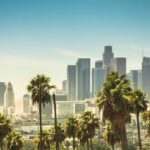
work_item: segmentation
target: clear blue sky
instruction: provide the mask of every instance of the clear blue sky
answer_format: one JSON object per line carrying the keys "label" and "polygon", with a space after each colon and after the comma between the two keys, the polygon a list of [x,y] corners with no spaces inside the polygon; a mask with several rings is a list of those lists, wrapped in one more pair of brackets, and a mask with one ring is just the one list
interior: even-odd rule
{"label": "clear blue sky", "polygon": [[0,81],[4,81],[6,82],[11,81],[14,87],[15,92],[17,96],[22,96],[26,91],[26,85],[32,77],[39,73],[39,74],[44,73],[47,75],[51,76],[53,82],[59,87],[60,87],[62,80],[66,79],[66,68],[67,64],[74,64],[78,57],[92,57],[92,64],[96,60],[102,58],[103,47],[106,45],[112,45],[115,56],[123,56],[128,58],[128,70],[132,69],[141,68],[142,52],[143,47],[145,56],[150,56],[150,0],[1,0],[0,3],[0,77]]}

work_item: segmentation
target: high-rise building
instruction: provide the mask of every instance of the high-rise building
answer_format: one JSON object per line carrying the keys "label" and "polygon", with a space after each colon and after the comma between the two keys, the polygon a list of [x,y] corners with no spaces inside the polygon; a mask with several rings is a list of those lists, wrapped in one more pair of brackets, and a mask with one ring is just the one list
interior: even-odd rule
{"label": "high-rise building", "polygon": [[68,65],[67,70],[67,99],[70,100],[76,100],[76,66],[74,65]]}
{"label": "high-rise building", "polygon": [[77,60],[76,67],[76,99],[78,100],[82,100],[88,98],[90,98],[90,59],[88,58],[81,58]]}
{"label": "high-rise building", "polygon": [[30,95],[26,94],[24,95],[23,96],[23,112],[26,113],[30,113]]}
{"label": "high-rise building", "polygon": [[142,88],[142,70],[138,70],[138,87],[141,88]]}
{"label": "high-rise building", "polygon": [[132,82],[132,86],[134,89],[139,87],[138,84],[138,80],[139,80],[138,76],[139,74],[139,70],[131,70],[130,73],[130,79]]}
{"label": "high-rise building", "polygon": [[125,75],[126,73],[126,58],[120,57],[116,58],[113,58],[111,61],[111,71],[118,72],[119,75]]}
{"label": "high-rise building", "polygon": [[67,80],[63,80],[65,81],[62,81],[62,89],[64,94],[67,94]]}
{"label": "high-rise building", "polygon": [[111,69],[111,60],[114,56],[113,52],[112,51],[112,46],[106,46],[104,47],[103,60],[103,68],[107,69],[107,73],[109,73]]}
{"label": "high-rise building", "polygon": [[6,87],[5,83],[4,82],[0,82],[0,106],[4,106],[4,98]]}
{"label": "high-rise building", "polygon": [[98,93],[102,87],[105,81],[107,72],[106,69],[102,68],[93,68],[92,71],[92,97],[96,97]]}
{"label": "high-rise building", "polygon": [[103,61],[99,60],[95,62],[95,68],[102,68],[103,66]]}
{"label": "high-rise building", "polygon": [[150,98],[150,57],[143,57],[142,68],[142,86],[143,90],[147,93],[148,98]]}
{"label": "high-rise building", "polygon": [[13,88],[11,83],[9,82],[6,89],[5,96],[5,104],[6,108],[11,107],[15,107],[14,93]]}

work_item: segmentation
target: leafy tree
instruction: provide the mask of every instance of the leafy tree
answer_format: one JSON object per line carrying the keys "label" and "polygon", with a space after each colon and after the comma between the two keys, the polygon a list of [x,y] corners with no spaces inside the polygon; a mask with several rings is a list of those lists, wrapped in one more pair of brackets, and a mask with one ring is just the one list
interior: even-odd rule
{"label": "leafy tree", "polygon": [[10,123],[11,123],[10,119],[7,118],[7,117],[0,113],[0,146],[1,150],[3,150],[3,144],[4,140],[8,134],[9,135],[11,133],[12,127]]}
{"label": "leafy tree", "polygon": [[13,131],[7,138],[7,149],[10,150],[21,150],[23,147],[23,141],[22,137],[19,132],[17,132]]}
{"label": "leafy tree", "polygon": [[142,145],[141,141],[140,128],[139,117],[140,113],[145,111],[147,110],[147,106],[146,95],[141,89],[138,89],[134,90],[134,91],[131,97],[131,103],[133,110],[133,111],[136,115],[137,123],[138,136],[139,142],[139,146],[140,150],[142,150]]}
{"label": "leafy tree", "polygon": [[51,87],[50,82],[50,78],[45,76],[46,75],[38,75],[32,79],[27,87],[28,92],[32,93],[31,94],[32,101],[33,105],[36,104],[38,104],[39,109],[39,113],[40,129],[40,144],[39,149],[42,150],[42,106],[43,104],[44,108],[46,103],[50,103],[51,98],[50,93],[50,89],[55,88],[55,87],[53,84]]}
{"label": "leafy tree", "polygon": [[68,118],[68,119],[65,124],[65,130],[67,137],[72,138],[73,138],[73,150],[75,150],[75,145],[76,147],[75,141],[76,135],[77,137],[78,125],[78,119],[77,121],[76,117],[72,117]]}
{"label": "leafy tree", "polygon": [[99,93],[98,94],[98,98],[96,102],[96,104],[99,108],[99,110],[102,110],[104,120],[108,120],[111,123],[112,129],[114,132],[116,136],[116,139],[118,142],[121,141],[121,144],[122,150],[127,150],[128,148],[126,132],[126,123],[130,122],[130,117],[131,119],[130,112],[131,114],[130,98],[132,91],[131,87],[130,86],[130,82],[126,77],[125,75],[119,76],[118,73],[112,72],[112,73],[108,75],[106,81],[103,86],[103,87]]}

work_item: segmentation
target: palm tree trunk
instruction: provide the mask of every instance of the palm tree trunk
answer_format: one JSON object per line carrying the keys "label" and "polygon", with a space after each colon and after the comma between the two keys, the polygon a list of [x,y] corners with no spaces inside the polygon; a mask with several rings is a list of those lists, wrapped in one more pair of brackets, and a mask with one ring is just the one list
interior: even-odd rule
{"label": "palm tree trunk", "polygon": [[92,138],[90,138],[90,146],[91,150],[93,150],[93,147]]}
{"label": "palm tree trunk", "polygon": [[73,150],[75,150],[75,138],[73,136]]}
{"label": "palm tree trunk", "polygon": [[114,143],[112,146],[112,150],[114,150]]}
{"label": "palm tree trunk", "polygon": [[[53,94],[53,98],[54,108],[55,122],[55,130],[56,138],[57,136],[58,135],[57,130],[57,118],[56,107],[56,103],[55,94]],[[56,150],[59,150],[59,144],[58,139],[57,137],[56,139]]]}
{"label": "palm tree trunk", "polygon": [[126,128],[124,124],[122,127],[121,143],[122,150],[128,150],[127,137],[126,132]]}
{"label": "palm tree trunk", "polygon": [[40,150],[42,150],[42,117],[41,104],[41,100],[39,103],[39,114],[40,128],[40,145],[39,146]]}
{"label": "palm tree trunk", "polygon": [[89,139],[87,139],[87,150],[89,150]]}
{"label": "palm tree trunk", "polygon": [[138,135],[139,145],[139,149],[142,150],[141,138],[140,131],[139,116],[139,113],[136,114],[137,124]]}

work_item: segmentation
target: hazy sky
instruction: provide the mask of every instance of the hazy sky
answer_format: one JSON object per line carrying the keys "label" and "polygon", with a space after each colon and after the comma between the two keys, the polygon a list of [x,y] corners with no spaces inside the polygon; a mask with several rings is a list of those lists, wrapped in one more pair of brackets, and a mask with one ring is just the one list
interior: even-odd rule
{"label": "hazy sky", "polygon": [[21,97],[26,91],[26,86],[32,77],[33,77],[37,74],[41,74],[43,73],[51,77],[53,82],[59,87],[60,87],[62,80],[66,79],[66,70],[67,64],[75,64],[78,57],[88,57],[92,58],[92,63],[98,59],[102,59],[103,47],[106,45],[112,45],[115,56],[122,56],[127,57],[128,70],[132,69],[141,68],[142,52],[143,47],[145,56],[150,56],[150,0],[0,0],[0,81],[4,81],[6,82],[11,81],[14,87],[16,97]]}

